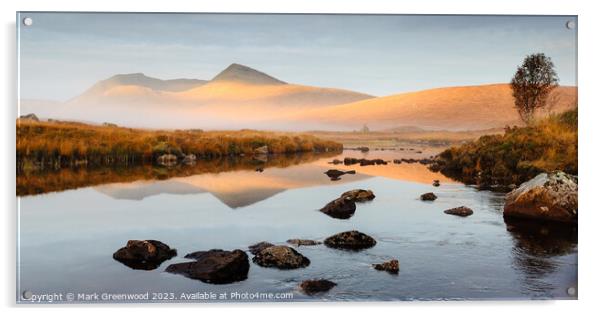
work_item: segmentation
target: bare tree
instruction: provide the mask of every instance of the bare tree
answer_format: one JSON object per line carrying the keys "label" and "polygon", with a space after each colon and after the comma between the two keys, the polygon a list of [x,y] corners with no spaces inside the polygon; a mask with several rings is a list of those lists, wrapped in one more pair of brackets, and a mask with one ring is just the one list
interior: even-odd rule
{"label": "bare tree", "polygon": [[534,114],[537,109],[545,107],[549,95],[558,85],[558,78],[552,61],[542,53],[538,53],[527,56],[524,60],[523,64],[519,66],[514,76],[511,81],[511,85],[516,107],[521,118],[526,124],[530,124],[533,120]]}

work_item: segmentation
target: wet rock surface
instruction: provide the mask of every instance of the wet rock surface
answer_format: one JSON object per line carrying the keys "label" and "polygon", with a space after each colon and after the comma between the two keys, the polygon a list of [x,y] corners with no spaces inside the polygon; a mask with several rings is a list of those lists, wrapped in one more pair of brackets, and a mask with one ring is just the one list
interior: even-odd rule
{"label": "wet rock surface", "polygon": [[352,231],[348,231],[336,234],[325,239],[324,243],[327,247],[339,249],[358,250],[370,248],[376,245],[376,240],[369,236],[363,233],[354,230]]}
{"label": "wet rock surface", "polygon": [[166,272],[183,275],[189,278],[199,280],[206,283],[223,284],[245,280],[248,275],[248,271],[250,266],[247,254],[243,251],[238,249],[231,251],[227,251],[219,249],[215,249],[207,251],[202,251],[191,253],[184,257],[197,260],[196,261],[173,264],[167,267]]}
{"label": "wet rock surface", "polygon": [[331,217],[338,219],[348,219],[354,215],[356,209],[356,205],[354,201],[349,198],[344,197],[340,197],[330,202],[323,207],[320,211],[325,214]]}
{"label": "wet rock surface", "polygon": [[448,209],[443,212],[446,214],[454,215],[458,216],[465,217],[469,216],[473,214],[473,210],[467,207],[463,206],[459,207],[453,208],[452,209]]}
{"label": "wet rock surface", "polygon": [[560,171],[549,173],[543,173],[524,183],[507,195],[504,207],[504,217],[518,217],[534,219],[573,223],[577,223],[578,213],[578,181],[576,176],[573,176]]}
{"label": "wet rock surface", "polygon": [[267,242],[263,241],[258,243],[257,243],[248,247],[250,252],[254,255],[255,255],[264,249],[270,247],[274,246],[274,244]]}
{"label": "wet rock surface", "polygon": [[253,262],[263,267],[272,267],[280,269],[294,269],[306,267],[310,264],[310,260],[292,248],[287,246],[272,246],[259,251],[253,258]]}
{"label": "wet rock surface", "polygon": [[341,199],[342,198],[348,199],[354,202],[364,202],[373,200],[375,197],[374,193],[370,190],[358,189],[354,189],[356,190],[351,190],[346,192],[341,195]]}
{"label": "wet rock surface", "polygon": [[309,246],[320,245],[321,243],[321,242],[313,240],[303,239],[291,239],[287,240],[287,243],[297,246],[297,247],[302,246]]}
{"label": "wet rock surface", "polygon": [[381,271],[386,271],[393,274],[397,274],[399,271],[399,264],[398,260],[394,259],[392,260],[377,264],[373,264],[374,269]]}
{"label": "wet rock surface", "polygon": [[434,201],[438,198],[437,197],[433,192],[429,192],[421,195],[420,198],[423,201]]}
{"label": "wet rock surface", "polygon": [[168,245],[156,240],[129,240],[125,247],[118,249],[113,255],[114,259],[133,269],[142,270],[151,270],[155,269],[165,261],[168,260],[177,255],[177,251],[175,249],[171,249]]}
{"label": "wet rock surface", "polygon": [[317,279],[315,280],[307,280],[303,281],[300,285],[301,290],[307,294],[310,295],[328,291],[338,284],[331,281],[324,279]]}

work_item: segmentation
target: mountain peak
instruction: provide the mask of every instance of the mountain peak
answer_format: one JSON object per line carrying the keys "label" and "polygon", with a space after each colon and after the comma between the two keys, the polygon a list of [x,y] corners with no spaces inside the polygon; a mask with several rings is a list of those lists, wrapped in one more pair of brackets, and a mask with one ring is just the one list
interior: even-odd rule
{"label": "mountain peak", "polygon": [[233,63],[213,78],[212,81],[230,81],[241,82],[251,84],[261,85],[278,84],[285,84],[287,83],[277,79],[264,73],[244,65]]}

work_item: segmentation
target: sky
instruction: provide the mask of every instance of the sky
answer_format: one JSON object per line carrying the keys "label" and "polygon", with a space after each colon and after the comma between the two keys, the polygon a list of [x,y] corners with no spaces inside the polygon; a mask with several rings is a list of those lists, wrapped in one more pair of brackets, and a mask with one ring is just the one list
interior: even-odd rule
{"label": "sky", "polygon": [[[576,85],[577,30],[566,28],[567,21],[577,21],[575,16],[449,16],[383,15],[303,15],[179,14],[53,13],[20,13],[18,26],[20,86],[20,98],[65,101],[78,95],[98,81],[119,74],[140,72],[161,79],[189,78],[210,79],[232,63],[244,64],[287,82],[315,86],[341,88],[381,96],[440,87],[509,82],[517,67],[528,54],[542,52],[553,59],[562,85]],[[27,16],[33,19],[33,25],[24,27],[20,21]]]}

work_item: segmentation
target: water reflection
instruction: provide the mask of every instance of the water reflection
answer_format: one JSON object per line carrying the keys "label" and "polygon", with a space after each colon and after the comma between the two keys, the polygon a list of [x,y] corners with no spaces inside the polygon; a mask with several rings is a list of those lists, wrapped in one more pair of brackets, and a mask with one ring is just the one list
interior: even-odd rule
{"label": "water reflection", "polygon": [[547,294],[556,287],[545,279],[546,277],[556,272],[562,264],[558,257],[571,254],[576,252],[577,242],[577,226],[563,223],[545,222],[521,219],[505,219],[506,228],[513,238],[514,244],[512,251],[513,261],[513,266],[522,272],[526,280],[522,283],[526,287],[524,290],[530,292],[535,291],[543,294]]}
{"label": "water reflection", "polygon": [[258,157],[225,157],[207,160],[199,160],[194,164],[184,164],[172,166],[137,165],[133,166],[122,166],[91,168],[77,168],[71,169],[67,168],[56,170],[44,170],[32,172],[22,172],[17,174],[16,192],[18,196],[24,196],[52,192],[56,192],[83,187],[93,186],[110,183],[134,182],[140,180],[164,180],[175,177],[184,177],[199,174],[213,174],[227,171],[244,170],[260,170],[273,167],[283,168],[314,161],[323,158],[333,157],[341,153],[330,152],[328,153],[307,153],[291,155],[278,155]]}

